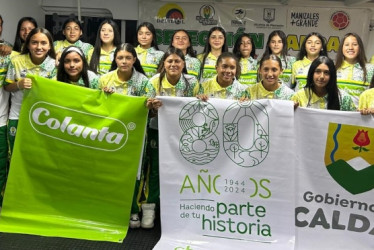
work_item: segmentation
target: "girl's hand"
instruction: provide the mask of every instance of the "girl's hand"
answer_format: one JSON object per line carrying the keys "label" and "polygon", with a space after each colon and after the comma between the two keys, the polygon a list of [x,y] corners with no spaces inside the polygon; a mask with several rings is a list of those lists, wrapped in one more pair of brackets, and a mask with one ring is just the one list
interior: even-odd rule
{"label": "girl's hand", "polygon": [[12,51],[12,47],[5,44],[1,44],[0,47],[0,56],[5,56],[9,55]]}
{"label": "girl's hand", "polygon": [[161,100],[154,98],[148,98],[146,104],[147,108],[149,109],[158,110],[162,105],[162,104]]}
{"label": "girl's hand", "polygon": [[294,110],[297,110],[295,109],[299,106],[299,102],[294,101]]}
{"label": "girl's hand", "polygon": [[366,108],[359,110],[362,115],[365,115],[374,114],[374,108]]}
{"label": "girl's hand", "polygon": [[32,85],[32,80],[29,78],[23,78],[21,79],[16,83],[19,90],[27,89],[31,89]]}
{"label": "girl's hand", "polygon": [[246,102],[250,100],[248,97],[243,96],[243,98],[242,96],[239,100],[239,102]]}
{"label": "girl's hand", "polygon": [[106,93],[107,93],[111,94],[115,92],[115,88],[111,87],[104,87],[102,90]]}
{"label": "girl's hand", "polygon": [[205,102],[207,102],[209,98],[208,95],[204,94],[200,94],[195,97],[198,97],[196,98]]}

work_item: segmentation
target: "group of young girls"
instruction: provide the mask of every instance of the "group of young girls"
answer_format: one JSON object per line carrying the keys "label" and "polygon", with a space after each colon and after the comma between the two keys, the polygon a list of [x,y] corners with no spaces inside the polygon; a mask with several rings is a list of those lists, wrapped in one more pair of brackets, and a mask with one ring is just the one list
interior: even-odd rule
{"label": "group of young girls", "polygon": [[[373,66],[367,63],[364,48],[360,37],[353,33],[347,34],[342,40],[335,64],[327,55],[325,39],[315,31],[307,35],[297,58],[288,55],[286,36],[281,30],[273,31],[269,36],[264,53],[258,62],[254,42],[249,34],[242,34],[236,39],[232,54],[228,49],[225,30],[220,27],[212,27],[208,34],[203,52],[196,57],[188,31],[181,29],[175,31],[168,49],[164,52],[158,49],[155,28],[151,23],[145,22],[140,24],[137,29],[137,42],[135,46],[128,43],[121,43],[120,34],[116,23],[111,20],[103,21],[98,30],[95,46],[81,41],[82,27],[78,19],[70,18],[62,25],[65,40],[53,42],[50,31],[39,27],[32,17],[25,17],[19,21],[13,48],[8,44],[0,47],[0,84],[1,88],[0,151],[0,191],[5,185],[8,156],[8,140],[11,154],[13,148],[24,89],[32,89],[32,83],[26,74],[33,74],[84,87],[99,89],[107,93],[147,97],[146,107],[150,110],[146,144],[141,177],[136,183],[130,222],[131,228],[150,228],[154,226],[155,210],[159,206],[158,143],[157,109],[163,104],[155,96],[197,97],[205,101],[209,98],[217,98],[239,100],[271,99],[294,100],[296,106],[325,109],[354,111],[358,109],[364,114],[374,114],[374,93]],[[10,107],[8,112],[8,96],[10,92]],[[142,212],[141,221],[138,213]]]}

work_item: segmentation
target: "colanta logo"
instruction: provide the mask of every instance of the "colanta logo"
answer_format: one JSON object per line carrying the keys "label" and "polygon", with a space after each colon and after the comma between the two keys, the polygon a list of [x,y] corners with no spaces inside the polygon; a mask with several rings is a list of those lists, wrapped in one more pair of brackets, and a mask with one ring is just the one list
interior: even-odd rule
{"label": "colanta logo", "polygon": [[341,186],[349,192],[353,194],[360,194],[374,189],[374,148],[370,142],[370,138],[374,138],[374,128],[363,127],[343,124],[330,123],[329,125],[325,153],[325,163],[328,171],[334,180]]}
{"label": "colanta logo", "polygon": [[31,108],[29,112],[29,120],[31,125],[35,131],[50,138],[79,146],[105,151],[115,151],[120,149],[126,144],[128,137],[128,132],[126,126],[121,121],[117,119],[93,114],[71,109],[46,102],[36,102]]}

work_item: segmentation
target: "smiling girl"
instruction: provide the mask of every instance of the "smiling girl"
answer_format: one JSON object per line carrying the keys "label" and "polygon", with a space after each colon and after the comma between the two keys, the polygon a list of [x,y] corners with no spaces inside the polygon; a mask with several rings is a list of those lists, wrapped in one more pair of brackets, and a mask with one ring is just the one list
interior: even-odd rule
{"label": "smiling girl", "polygon": [[23,98],[23,90],[32,88],[32,83],[31,79],[26,77],[26,74],[33,74],[48,78],[53,78],[55,74],[55,52],[52,45],[53,43],[52,37],[48,30],[41,28],[35,28],[28,35],[20,55],[11,58],[6,78],[5,86],[5,90],[11,92],[11,103],[9,115],[8,132],[11,151],[13,148],[16,133],[20,109]]}
{"label": "smiling girl", "polygon": [[186,30],[181,29],[175,31],[172,37],[170,47],[172,46],[181,50],[185,56],[186,65],[187,73],[191,75],[198,77],[198,76],[200,69],[200,62],[196,57],[196,56],[195,52],[191,43],[191,38]]}
{"label": "smiling girl", "polygon": [[62,28],[62,32],[65,37],[65,40],[55,41],[54,44],[54,48],[56,52],[57,56],[56,56],[58,61],[59,59],[61,54],[65,48],[70,46],[73,45],[80,48],[83,52],[87,60],[88,58],[88,51],[92,49],[93,47],[91,44],[83,42],[80,39],[83,33],[82,30],[82,25],[80,21],[76,18],[68,18],[63,24]]}
{"label": "smiling girl", "polygon": [[143,22],[138,26],[137,31],[137,46],[135,49],[139,60],[147,77],[150,78],[156,74],[159,63],[164,53],[164,52],[159,50],[157,43],[155,27],[151,23],[147,22]]}
{"label": "smiling girl", "polygon": [[88,65],[83,53],[78,47],[72,46],[68,46],[63,52],[61,56],[60,61],[57,72],[57,77],[55,78],[59,81],[69,83],[75,85],[97,89],[98,87],[98,83],[99,77],[93,72],[88,69]]}
{"label": "smiling girl", "polygon": [[135,49],[131,44],[127,43],[118,45],[114,53],[114,58],[109,72],[100,77],[99,84],[101,89],[106,92],[111,93],[117,93],[125,95],[140,96],[154,97],[155,93],[154,88],[150,84],[148,79],[145,75],[136,54]]}
{"label": "smiling girl", "polygon": [[359,97],[362,92],[369,88],[370,83],[372,79],[374,71],[374,65],[367,63],[366,56],[362,40],[357,34],[353,33],[347,33],[344,37],[341,43],[337,54],[335,63],[337,70],[338,87],[344,90],[351,95],[356,106],[358,106]]}
{"label": "smiling girl", "polygon": [[265,50],[263,57],[267,56],[271,54],[275,55],[279,57],[281,61],[283,70],[279,78],[281,80],[289,87],[291,87],[291,71],[293,63],[296,61],[295,57],[288,55],[288,51],[287,40],[286,34],[283,31],[279,30],[275,30],[269,34]]}
{"label": "smiling girl", "polygon": [[254,100],[259,99],[274,99],[289,100],[294,93],[293,91],[279,80],[279,76],[281,75],[282,71],[282,65],[281,61],[279,57],[275,55],[267,55],[262,58],[259,65],[259,69],[258,69],[261,81],[255,85],[248,88],[250,95],[250,99]]}
{"label": "smiling girl", "polygon": [[225,30],[221,27],[212,27],[209,31],[203,52],[197,56],[201,63],[201,67],[200,69],[199,76],[200,84],[211,78],[217,73],[215,68],[218,57],[224,52],[228,52],[228,48],[226,40],[226,34]]}
{"label": "smiling girl", "polygon": [[[224,52],[218,57],[216,67],[217,75],[209,80],[203,83],[202,86],[203,92],[207,97],[211,97],[225,99],[232,99],[236,100],[247,97],[246,89],[248,88],[248,85],[242,84],[236,79],[240,76],[241,68],[239,62],[236,56],[229,52]],[[206,99],[205,97],[200,99]]]}
{"label": "smiling girl", "polygon": [[119,30],[117,24],[112,20],[107,19],[102,22],[99,27],[94,48],[88,52],[89,56],[90,69],[94,72],[102,75],[108,73],[113,61],[114,57],[114,52],[117,47],[121,44],[121,40]]}
{"label": "smiling girl", "polygon": [[293,86],[296,91],[303,88],[306,84],[307,75],[311,64],[317,57],[322,56],[327,56],[327,52],[325,40],[322,35],[317,32],[310,32],[306,37],[302,44],[300,51],[297,58],[298,60],[293,64],[292,71],[292,78]]}
{"label": "smiling girl", "polygon": [[292,98],[299,106],[320,109],[340,110],[351,111],[355,111],[356,109],[351,97],[344,92],[339,90],[337,84],[336,68],[332,60],[325,56],[320,56],[312,62],[308,73],[306,86],[297,92],[295,94]]}

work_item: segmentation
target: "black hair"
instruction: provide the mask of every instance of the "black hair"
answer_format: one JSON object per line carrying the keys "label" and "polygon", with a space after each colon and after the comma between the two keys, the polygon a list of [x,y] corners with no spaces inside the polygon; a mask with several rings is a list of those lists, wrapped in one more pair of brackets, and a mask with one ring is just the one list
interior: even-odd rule
{"label": "black hair", "polygon": [[306,45],[307,40],[312,36],[314,36],[318,37],[321,41],[322,46],[321,49],[319,56],[328,56],[327,51],[327,46],[324,38],[320,33],[316,32],[310,32],[305,38],[302,44],[299,52],[297,58],[297,60],[303,60],[303,58],[307,56]]}
{"label": "black hair", "polygon": [[270,47],[271,40],[274,36],[278,36],[281,38],[283,46],[282,48],[281,55],[285,61],[286,65],[286,69],[287,67],[287,55],[288,51],[287,38],[285,33],[281,30],[274,30],[269,34],[264,53],[262,57],[269,56],[267,55],[273,54]]}
{"label": "black hair", "polygon": [[217,66],[221,63],[224,58],[231,58],[235,60],[236,64],[236,73],[235,75],[236,79],[239,79],[241,74],[241,68],[240,63],[238,57],[234,54],[230,52],[223,52],[218,58],[216,63],[216,67]]}
{"label": "black hair", "polygon": [[368,80],[366,76],[367,75],[366,64],[367,60],[364,47],[362,40],[358,34],[354,33],[347,33],[343,38],[341,43],[340,44],[336,57],[336,60],[335,65],[338,70],[342,65],[344,60],[343,49],[345,39],[351,36],[355,37],[359,46],[359,53],[357,59],[357,60],[361,67],[363,71],[363,78],[365,83]]}
{"label": "black hair", "polygon": [[305,88],[305,90],[309,91],[309,95],[308,106],[310,102],[312,94],[311,91],[315,92],[314,75],[317,68],[320,64],[326,64],[329,69],[329,81],[326,86],[327,96],[327,109],[334,110],[340,110],[340,93],[337,84],[337,79],[336,68],[334,64],[333,60],[325,56],[320,56],[312,62],[308,72],[307,81]]}
{"label": "black hair", "polygon": [[225,30],[222,27],[216,26],[210,29],[206,40],[203,52],[203,58],[201,63],[200,74],[199,73],[200,79],[203,75],[204,68],[205,66],[205,62],[207,57],[211,50],[211,46],[209,42],[209,39],[211,35],[214,31],[219,31],[223,34],[224,38],[224,41],[223,46],[221,50],[221,52],[228,52],[228,47],[226,39],[226,34]]}
{"label": "black hair", "polygon": [[189,34],[185,29],[179,29],[177,30],[173,33],[169,47],[170,47],[174,46],[172,44],[174,39],[174,35],[175,36],[177,32],[183,32],[187,35],[190,45],[191,46],[188,46],[186,50],[186,54],[192,57],[196,57],[196,54],[193,48],[190,35]]}
{"label": "black hair", "polygon": [[109,24],[113,29],[113,33],[114,35],[113,44],[116,48],[117,47],[122,44],[121,43],[121,39],[118,26],[113,20],[107,19],[106,19],[99,26],[93,51],[89,66],[90,66],[90,70],[91,70],[96,73],[98,72],[98,67],[100,62],[100,58],[102,43],[100,36],[101,31],[102,27],[105,24]]}
{"label": "black hair", "polygon": [[[38,27],[37,23],[35,19],[31,17],[22,17],[18,22],[17,27],[14,44],[13,46],[13,50],[19,52],[21,52],[22,48],[22,44],[23,45],[25,41],[22,41],[22,39],[20,36],[20,32],[22,24],[27,21],[27,22],[31,22],[34,26],[36,28]],[[52,45],[53,47],[53,44]]]}
{"label": "black hair", "polygon": [[47,54],[52,58],[56,59],[56,55],[53,44],[53,39],[51,34],[47,29],[40,27],[33,29],[28,35],[25,42],[21,52],[21,54],[29,54],[30,52],[28,46],[30,42],[32,36],[38,33],[41,33],[47,36],[50,45],[50,49]]}
{"label": "black hair", "polygon": [[[142,22],[138,27],[136,33],[136,37],[139,31],[142,27],[146,27],[152,34],[152,38],[151,47],[153,47],[157,50],[159,50],[157,42],[156,31],[156,30],[153,24],[149,22]],[[139,45],[138,39],[136,39],[136,46]]]}
{"label": "black hair", "polygon": [[169,47],[165,53],[160,61],[160,63],[158,69],[158,73],[160,73],[159,80],[159,84],[158,89],[161,94],[162,84],[162,80],[166,75],[166,71],[164,65],[165,60],[166,60],[169,56],[174,54],[181,58],[184,62],[184,67],[182,70],[181,78],[182,77],[185,79],[186,85],[184,92],[184,96],[186,96],[186,94],[190,86],[190,85],[189,81],[185,78],[184,74],[187,74],[186,64],[185,61],[185,57],[182,51],[182,50],[179,49],[174,47]]}
{"label": "black hair", "polygon": [[283,70],[281,59],[277,56],[273,54],[267,54],[269,55],[264,55],[261,59],[259,63],[257,75],[257,80],[260,81],[261,79],[260,74],[260,70],[263,64],[266,60],[272,60],[277,61],[281,70]]}
{"label": "black hair", "polygon": [[136,53],[134,46],[129,43],[123,43],[119,45],[118,45],[114,53],[114,55],[110,71],[117,69],[116,57],[118,53],[119,52],[123,50],[128,52],[131,53],[134,58],[136,58],[135,62],[134,62],[133,66],[135,69],[137,71],[145,75],[145,73],[141,65]]}
{"label": "black hair", "polygon": [[66,48],[65,48],[62,53],[60,58],[59,63],[57,70],[57,80],[62,82],[69,83],[70,83],[70,76],[66,73],[64,65],[64,61],[67,55],[73,52],[76,52],[80,57],[83,63],[83,67],[81,72],[81,76],[83,80],[85,87],[89,87],[90,85],[88,75],[88,64],[84,54],[82,50],[79,48],[75,46],[70,46]]}
{"label": "black hair", "polygon": [[252,49],[250,54],[250,58],[251,57],[255,59],[257,57],[256,54],[256,50],[253,38],[247,33],[244,33],[240,35],[236,40],[233,48],[233,52],[238,58],[242,58],[243,57],[241,51],[240,52],[240,47],[242,42],[242,38],[245,37],[249,38],[252,45]]}

